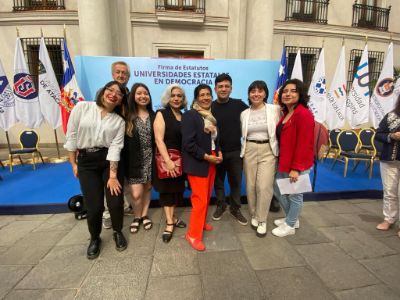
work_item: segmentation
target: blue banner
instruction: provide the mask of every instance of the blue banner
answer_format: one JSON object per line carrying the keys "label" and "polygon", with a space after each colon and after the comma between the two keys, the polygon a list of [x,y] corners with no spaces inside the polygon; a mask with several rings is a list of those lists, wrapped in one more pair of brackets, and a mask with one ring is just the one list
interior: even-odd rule
{"label": "blue banner", "polygon": [[85,56],[78,56],[75,58],[76,64],[76,73],[79,85],[86,100],[93,100],[98,89],[111,80],[111,64],[116,61],[124,61],[130,66],[131,72],[131,77],[128,84],[128,89],[136,82],[141,82],[149,86],[155,110],[159,107],[162,93],[169,84],[178,83],[184,87],[189,104],[193,99],[193,93],[195,86],[201,83],[209,84],[214,89],[214,81],[216,76],[221,73],[229,73],[233,80],[233,89],[231,97],[242,99],[246,104],[248,99],[247,92],[248,86],[255,80],[263,80],[267,83],[269,90],[269,102],[271,102],[276,82],[279,65],[279,61],[251,60],[226,60],[170,59],[125,57],[107,57]]}

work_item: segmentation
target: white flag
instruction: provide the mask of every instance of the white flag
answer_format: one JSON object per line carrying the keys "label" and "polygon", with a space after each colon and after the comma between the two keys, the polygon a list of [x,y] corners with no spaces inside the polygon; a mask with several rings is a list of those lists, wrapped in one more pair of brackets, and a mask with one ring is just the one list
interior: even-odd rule
{"label": "white flag", "polygon": [[346,112],[347,119],[349,124],[352,128],[356,128],[363,124],[367,123],[369,118],[369,77],[368,54],[368,48],[366,44],[362,54],[360,62],[358,67],[355,73],[352,86],[348,94]]}
{"label": "white flag", "polygon": [[312,79],[309,89],[308,93],[310,97],[310,100],[308,104],[310,109],[314,116],[315,120],[321,123],[325,122],[326,118],[326,103],[327,99],[326,94],[326,83],[325,70],[324,53],[324,49],[322,48]]}
{"label": "white flag", "polygon": [[395,98],[394,98],[395,100],[395,102],[398,97],[399,97],[400,93],[400,77],[399,77],[396,82],[394,89]]}
{"label": "white flag", "polygon": [[291,79],[297,79],[301,81],[303,81],[303,76],[302,67],[300,50],[298,50],[295,60],[295,61],[291,76]]}
{"label": "white flag", "polygon": [[345,122],[346,96],[346,85],[345,62],[345,48],[346,47],[342,46],[338,63],[335,72],[331,86],[327,95],[327,102],[326,123],[329,130],[331,130],[343,127]]}
{"label": "white flag", "polygon": [[371,122],[374,128],[378,127],[380,122],[386,114],[394,108],[395,102],[393,90],[394,90],[393,65],[393,43],[390,43],[385,57],[382,70],[378,80],[376,84],[372,95],[370,101],[370,114]]}
{"label": "white flag", "polygon": [[43,37],[42,37],[40,42],[39,57],[39,99],[41,111],[44,117],[54,130],[61,125],[61,111],[59,106],[61,95],[60,89],[54,72]]}
{"label": "white flag", "polygon": [[1,61],[0,62],[0,127],[6,131],[8,131],[18,121],[16,117],[15,108],[15,101],[13,92],[9,84],[9,82],[5,74]]}
{"label": "white flag", "polygon": [[14,89],[17,119],[29,128],[38,128],[42,122],[42,114],[41,114],[37,91],[34,86],[32,79],[27,67],[24,56],[20,40],[17,37],[14,61]]}

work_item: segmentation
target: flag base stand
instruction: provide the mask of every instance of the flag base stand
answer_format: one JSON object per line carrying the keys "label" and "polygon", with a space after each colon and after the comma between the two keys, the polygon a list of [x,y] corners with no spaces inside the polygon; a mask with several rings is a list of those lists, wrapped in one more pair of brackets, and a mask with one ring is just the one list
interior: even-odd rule
{"label": "flag base stand", "polygon": [[48,162],[51,163],[57,164],[59,163],[63,163],[69,160],[67,156],[62,156],[59,158],[48,158]]}

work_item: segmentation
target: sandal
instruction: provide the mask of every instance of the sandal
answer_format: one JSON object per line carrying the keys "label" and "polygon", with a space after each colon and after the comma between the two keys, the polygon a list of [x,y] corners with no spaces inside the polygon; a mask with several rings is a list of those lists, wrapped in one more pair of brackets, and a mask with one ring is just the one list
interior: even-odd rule
{"label": "sandal", "polygon": [[[172,238],[173,234],[173,230],[172,231],[165,229],[162,235],[162,238],[163,242],[168,243]],[[173,222],[172,224],[166,223],[167,227],[170,226],[172,226],[173,229],[174,227],[175,224]]]}
{"label": "sandal", "polygon": [[391,227],[394,224],[387,222],[389,221],[384,220],[383,222],[378,224],[376,227],[377,230],[386,231],[388,231]]}
{"label": "sandal", "polygon": [[134,218],[131,224],[130,225],[130,232],[133,233],[137,233],[139,231],[141,219],[139,218]]}
{"label": "sandal", "polygon": [[148,216],[143,216],[141,220],[144,228],[146,230],[150,230],[152,228],[153,224],[151,220],[150,220]]}
{"label": "sandal", "polygon": [[187,224],[182,220],[178,218],[177,218],[173,225],[178,228],[186,228]]}

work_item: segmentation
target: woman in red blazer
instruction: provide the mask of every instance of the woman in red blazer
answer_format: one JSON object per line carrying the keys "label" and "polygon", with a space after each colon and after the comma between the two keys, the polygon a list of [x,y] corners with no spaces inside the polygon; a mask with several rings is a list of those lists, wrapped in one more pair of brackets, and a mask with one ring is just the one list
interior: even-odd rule
{"label": "woman in red blazer", "polygon": [[[299,80],[293,79],[285,82],[279,92],[278,99],[284,114],[277,125],[276,132],[278,138],[280,150],[278,166],[278,171],[276,175],[276,179],[283,178],[290,178],[290,182],[296,182],[300,174],[309,173],[310,169],[313,165],[313,160],[314,154],[313,150],[314,140],[314,118],[307,105],[308,99],[303,83]],[[303,203],[303,194],[288,194],[282,195],[275,181],[274,188],[274,192],[286,214],[286,218],[274,220],[274,224],[278,227],[271,231],[276,236],[280,237],[295,234],[295,229],[299,227],[299,217]]]}

